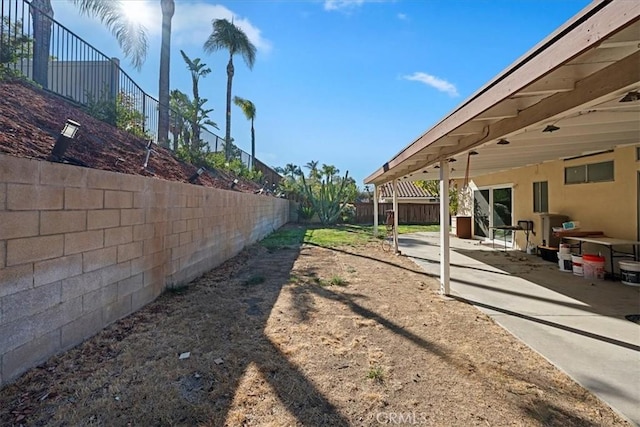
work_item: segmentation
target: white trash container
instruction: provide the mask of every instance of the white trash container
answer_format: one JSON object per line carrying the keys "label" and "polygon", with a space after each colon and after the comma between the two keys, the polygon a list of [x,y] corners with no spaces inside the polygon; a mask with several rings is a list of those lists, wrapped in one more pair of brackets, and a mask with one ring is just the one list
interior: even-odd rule
{"label": "white trash container", "polygon": [[583,263],[582,256],[580,255],[573,255],[571,256],[572,262],[572,266],[573,274],[577,276],[583,276]]}
{"label": "white trash container", "polygon": [[620,272],[622,281],[622,283],[627,285],[634,286],[640,286],[640,262],[632,261],[619,261]]}
{"label": "white trash container", "polygon": [[558,262],[560,270],[560,271],[565,272],[572,272],[572,256],[569,252],[568,254],[558,252]]}
{"label": "white trash container", "polygon": [[571,247],[569,244],[565,244],[563,243],[559,245],[559,253],[562,254],[570,254],[571,248]]}

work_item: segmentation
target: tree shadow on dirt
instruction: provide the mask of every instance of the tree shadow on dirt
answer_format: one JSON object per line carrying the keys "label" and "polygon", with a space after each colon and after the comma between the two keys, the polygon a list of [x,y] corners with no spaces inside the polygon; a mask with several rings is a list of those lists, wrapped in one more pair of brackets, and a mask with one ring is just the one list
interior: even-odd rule
{"label": "tree shadow on dirt", "polygon": [[[362,301],[368,299],[366,295],[357,293],[335,292],[325,285],[313,279],[317,278],[317,272],[312,269],[307,269],[302,271],[305,277],[311,279],[306,283],[300,283],[291,290],[300,304],[293,307],[301,320],[305,320],[309,318],[309,313],[314,311],[313,304],[313,295],[343,304],[348,307],[350,311],[364,319],[372,320],[392,332],[416,344],[422,348],[446,360],[451,360],[444,348],[435,343],[430,342],[398,325],[391,320],[362,305],[358,300]],[[339,249],[335,248],[324,248],[330,250],[348,254],[354,256],[362,256]],[[398,268],[405,268],[396,264],[390,263],[365,256],[362,257],[390,264]],[[323,247],[318,245],[311,245],[314,246]]]}
{"label": "tree shadow on dirt", "polygon": [[439,278],[439,275],[431,274],[420,269],[411,269],[399,264],[377,258],[373,256],[364,255],[356,253],[340,248],[325,246],[307,242],[306,245],[329,250],[374,261],[378,263],[386,264],[391,267],[402,269],[410,272],[434,278]]}
{"label": "tree shadow on dirt", "polygon": [[[81,345],[51,359],[43,365],[30,371],[0,393],[0,425],[12,425],[18,413],[29,425],[80,425],[91,424],[114,425],[243,425],[242,409],[273,394],[299,424],[318,426],[350,425],[348,421],[264,331],[270,318],[281,313],[271,313],[283,287],[291,282],[290,273],[300,249],[282,249],[266,257],[266,249],[259,247],[243,251],[237,258],[208,273],[180,292],[168,293],[141,310],[117,322]],[[183,360],[177,356],[186,350],[190,354]],[[259,387],[247,391],[253,384]]]}
{"label": "tree shadow on dirt", "polygon": [[[269,317],[279,315],[271,312],[284,286],[296,280],[290,273],[301,251],[297,249],[280,249],[265,260],[249,259],[235,277],[231,276],[231,283],[223,284],[219,300],[221,309],[228,311],[227,315],[216,317],[218,324],[209,324],[206,329],[215,330],[230,328],[224,344],[219,349],[233,365],[229,371],[230,376],[227,381],[222,381],[209,393],[210,398],[218,397],[215,401],[218,414],[213,421],[213,425],[220,425],[228,421],[229,412],[232,408],[233,396],[241,403],[260,396],[238,396],[239,385],[250,366],[255,366],[286,408],[303,425],[348,425],[349,423],[336,408],[315,386],[264,333]],[[294,298],[294,303],[308,309],[301,311],[301,318],[307,318],[313,309],[312,304],[303,294]],[[265,282],[254,285],[246,285],[247,280],[243,278],[246,274],[264,276]],[[241,287],[232,285],[234,280],[240,280]]]}

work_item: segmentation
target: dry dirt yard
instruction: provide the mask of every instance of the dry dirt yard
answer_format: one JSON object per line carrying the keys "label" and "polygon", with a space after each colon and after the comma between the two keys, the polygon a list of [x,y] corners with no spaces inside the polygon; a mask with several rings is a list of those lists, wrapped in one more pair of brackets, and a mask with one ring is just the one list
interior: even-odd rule
{"label": "dry dirt yard", "polygon": [[[437,296],[438,281],[422,273],[411,260],[381,251],[379,242],[362,245],[327,248],[305,245],[299,248],[268,249],[257,244],[185,288],[169,292],[144,309],[120,321],[74,349],[53,358],[0,391],[0,426],[61,426],[94,425],[117,426],[195,425],[208,426],[376,426],[380,425],[491,426],[601,426],[628,425],[609,408],[473,307]],[[179,359],[179,355],[190,351],[189,358]]]}

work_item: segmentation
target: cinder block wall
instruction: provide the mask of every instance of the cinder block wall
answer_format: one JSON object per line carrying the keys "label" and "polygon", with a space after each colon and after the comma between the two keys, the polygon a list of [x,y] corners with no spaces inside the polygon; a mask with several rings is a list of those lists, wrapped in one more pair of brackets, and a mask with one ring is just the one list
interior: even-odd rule
{"label": "cinder block wall", "polygon": [[289,204],[286,200],[72,166],[0,155],[0,385],[5,384],[52,355],[76,345],[114,321],[140,308],[154,299],[167,287],[185,284],[285,224],[289,217]]}

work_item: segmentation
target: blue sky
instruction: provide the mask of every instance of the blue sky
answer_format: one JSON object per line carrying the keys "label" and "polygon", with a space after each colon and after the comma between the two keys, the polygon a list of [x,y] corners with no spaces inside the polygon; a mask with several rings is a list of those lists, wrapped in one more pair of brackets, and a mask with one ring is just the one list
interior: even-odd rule
{"label": "blue sky", "polygon": [[[202,45],[211,31],[211,20],[218,18],[233,18],[259,49],[253,72],[237,57],[233,94],[249,99],[256,105],[256,150],[258,158],[271,166],[283,166],[288,163],[303,165],[311,160],[334,165],[343,173],[348,170],[361,187],[363,179],[437,122],[492,78],[588,4],[587,0],[248,0],[222,2],[212,1],[176,0],[176,11],[173,21],[171,69],[171,88],[191,93],[190,76],[179,53],[181,48],[192,58],[199,57],[213,70],[200,84],[201,96],[208,98],[208,108],[214,108],[211,118],[220,126],[219,135],[224,135],[224,122],[227,55],[221,52],[210,55],[203,53]],[[131,68],[112,37],[95,19],[78,16],[73,4],[66,0],[52,0],[56,19],[109,56],[120,57],[125,70],[148,93],[157,96],[161,12],[158,0],[124,0],[132,16],[142,21],[148,29],[150,42],[148,59],[140,72]],[[232,135],[240,148],[250,152],[250,125],[236,106],[232,107]]]}

